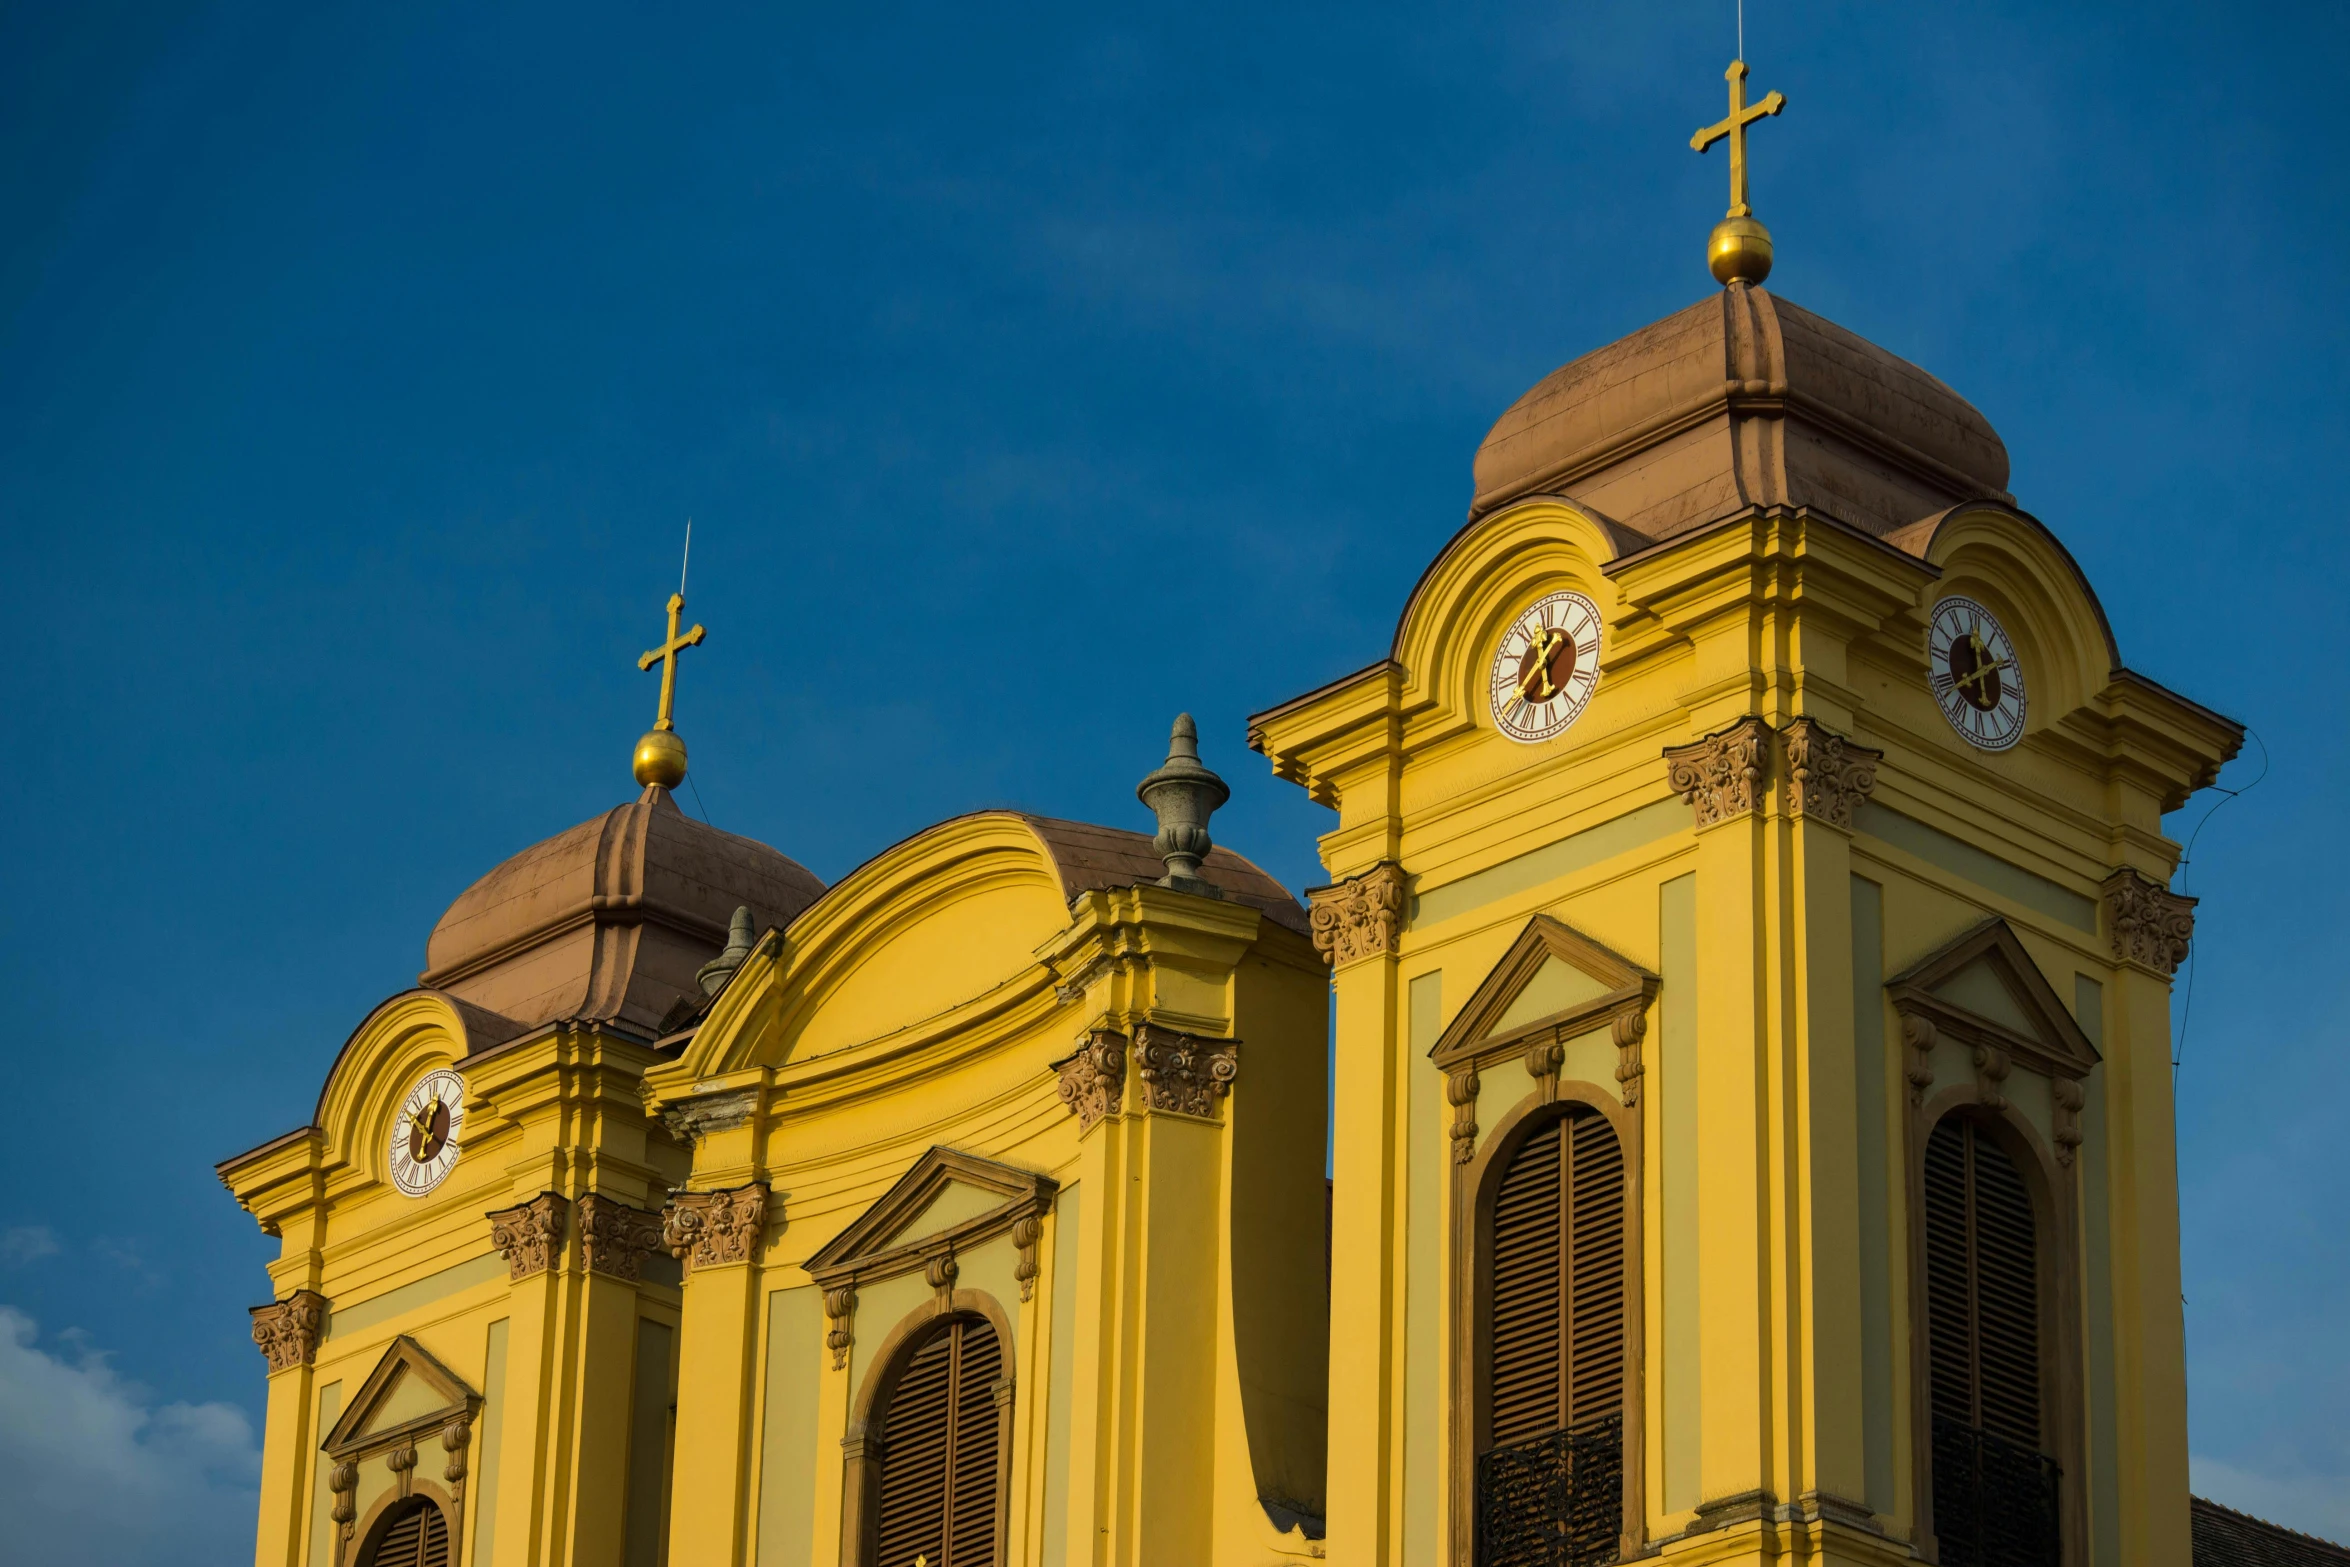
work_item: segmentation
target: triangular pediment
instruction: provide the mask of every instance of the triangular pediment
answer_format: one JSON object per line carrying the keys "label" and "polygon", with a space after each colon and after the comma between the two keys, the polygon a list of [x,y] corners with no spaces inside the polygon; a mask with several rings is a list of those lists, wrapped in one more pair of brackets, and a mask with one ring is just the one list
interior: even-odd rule
{"label": "triangular pediment", "polygon": [[1048,1208],[1058,1184],[1049,1176],[952,1149],[933,1146],[884,1195],[806,1263],[807,1272],[816,1277],[879,1276],[909,1268],[932,1255],[972,1244]]}
{"label": "triangular pediment", "polygon": [[1657,976],[1550,915],[1536,915],[1467,1000],[1430,1051],[1440,1068],[1494,1050],[1507,1049],[1538,1033],[1554,1032],[1564,1036],[1599,1027],[1620,1009],[1643,1007],[1656,992]]}
{"label": "triangular pediment", "polygon": [[413,1339],[403,1335],[392,1342],[321,1444],[326,1451],[339,1457],[395,1443],[420,1432],[437,1430],[452,1419],[471,1420],[481,1401],[479,1395]]}
{"label": "triangular pediment", "polygon": [[2037,1059],[2044,1068],[2077,1077],[2099,1062],[2097,1051],[2006,920],[1993,917],[1896,976],[1886,987],[1900,1008],[1928,1016],[1955,1037],[1984,1040]]}

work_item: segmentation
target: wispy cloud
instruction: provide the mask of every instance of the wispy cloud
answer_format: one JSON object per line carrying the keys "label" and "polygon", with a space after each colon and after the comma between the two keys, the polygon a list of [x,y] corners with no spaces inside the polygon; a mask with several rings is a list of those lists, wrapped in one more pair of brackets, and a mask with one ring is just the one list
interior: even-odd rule
{"label": "wispy cloud", "polygon": [[61,1248],[52,1230],[46,1225],[14,1226],[0,1233],[0,1261],[19,1265],[34,1262],[57,1254]]}
{"label": "wispy cloud", "polygon": [[13,1307],[0,1306],[0,1471],[12,1560],[107,1561],[127,1567],[165,1567],[236,1559],[250,1552],[260,1460],[246,1414],[227,1404],[157,1403],[147,1389],[121,1378],[79,1335],[64,1335],[65,1354],[42,1349],[36,1323]]}
{"label": "wispy cloud", "polygon": [[2195,1492],[2221,1504],[2283,1526],[2337,1542],[2350,1542],[2350,1474],[2286,1473],[2279,1470],[2252,1470],[2211,1458],[2191,1457],[2191,1483]]}

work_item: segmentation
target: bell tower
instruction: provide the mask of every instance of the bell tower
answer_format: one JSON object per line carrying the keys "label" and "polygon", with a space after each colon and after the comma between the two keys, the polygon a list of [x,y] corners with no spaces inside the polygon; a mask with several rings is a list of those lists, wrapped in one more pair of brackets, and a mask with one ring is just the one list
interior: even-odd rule
{"label": "bell tower", "polygon": [[1336,815],[1311,925],[1332,973],[1336,1033],[1328,1555],[1337,1564],[1616,1559],[1643,1551],[1717,1562],[2186,1563],[2189,1533],[2168,996],[2193,923],[2160,822],[2236,752],[2240,726],[2126,668],[2092,588],[2052,529],[2015,504],[2004,445],[1980,413],[1929,373],[1763,289],[1771,242],[1745,203],[1743,134],[1784,99],[1748,104],[1734,63],[1729,118],[1694,139],[1730,141],[1734,205],[1708,249],[1719,292],[1549,375],[1501,415],[1477,454],[1470,516],[1413,589],[1384,658],[1251,720],[1251,745]]}

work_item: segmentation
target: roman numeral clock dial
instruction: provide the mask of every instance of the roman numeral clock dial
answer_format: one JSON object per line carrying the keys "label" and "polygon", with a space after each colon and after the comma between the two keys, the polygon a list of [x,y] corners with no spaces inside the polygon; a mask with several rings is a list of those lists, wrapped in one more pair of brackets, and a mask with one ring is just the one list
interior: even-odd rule
{"label": "roman numeral clock dial", "polygon": [[1933,609],[1929,633],[1929,672],[1934,696],[1948,722],[1966,742],[1982,750],[2001,751],[2016,745],[2024,731],[2026,692],[2014,645],[1996,618],[1979,603],[1959,595],[1942,599]]}
{"label": "roman numeral clock dial", "polygon": [[407,1093],[397,1110],[389,1135],[389,1167],[395,1187],[409,1197],[422,1197],[436,1188],[450,1173],[461,1152],[460,1134],[464,1117],[464,1080],[454,1071],[441,1068],[426,1075]]}
{"label": "roman numeral clock dial", "polygon": [[1600,672],[1600,616],[1595,603],[1580,593],[1561,591],[1541,599],[1513,621],[1500,640],[1488,675],[1491,713],[1499,732],[1522,743],[1536,743],[1558,737],[1583,713],[1595,688]]}

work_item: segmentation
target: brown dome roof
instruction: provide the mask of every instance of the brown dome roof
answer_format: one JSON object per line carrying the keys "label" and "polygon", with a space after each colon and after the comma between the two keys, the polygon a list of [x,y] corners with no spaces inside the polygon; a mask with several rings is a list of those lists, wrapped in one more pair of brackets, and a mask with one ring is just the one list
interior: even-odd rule
{"label": "brown dome roof", "polygon": [[1521,397],[1494,425],[1476,455],[1472,519],[1528,494],[1564,494],[1617,526],[1620,555],[1759,506],[1807,507],[1881,538],[1964,500],[2008,501],[2009,458],[1997,434],[1979,412],[1928,372],[1759,287],[1733,286],[1557,370]]}
{"label": "brown dome roof", "polygon": [[453,903],[432,931],[421,985],[438,988],[528,1027],[565,1018],[614,1023],[649,1038],[681,995],[699,995],[695,972],[724,947],[730,918],[737,906],[750,906],[758,929],[780,928],[824,891],[824,884],[804,867],[764,844],[686,818],[665,789],[653,785],[639,797],[516,855],[479,880]]}

